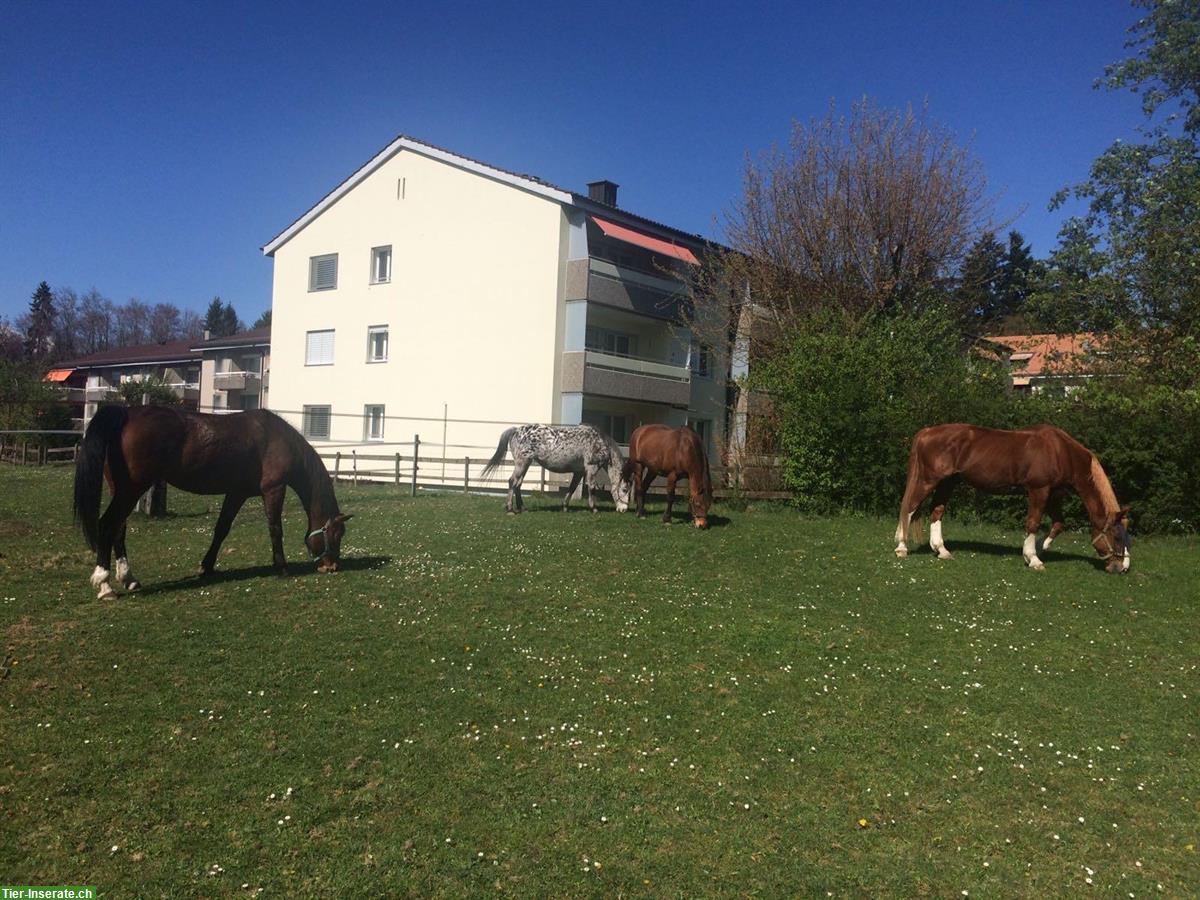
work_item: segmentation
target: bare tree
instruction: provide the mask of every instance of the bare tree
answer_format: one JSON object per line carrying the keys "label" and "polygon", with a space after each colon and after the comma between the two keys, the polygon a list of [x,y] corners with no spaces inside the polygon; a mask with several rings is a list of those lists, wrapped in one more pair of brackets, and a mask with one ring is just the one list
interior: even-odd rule
{"label": "bare tree", "polygon": [[181,321],[181,311],[172,303],[156,303],[150,311],[148,319],[148,337],[151,342],[162,343],[182,338],[180,329]]}
{"label": "bare tree", "polygon": [[109,349],[113,341],[113,306],[112,301],[102,295],[93,287],[86,292],[80,300],[80,329],[77,341],[77,352],[86,355]]}
{"label": "bare tree", "polygon": [[753,309],[755,325],[748,333],[754,343],[790,330],[818,312],[832,309],[858,317],[875,311],[918,304],[930,291],[955,275],[969,247],[981,234],[996,227],[990,220],[993,205],[980,162],[949,131],[930,120],[925,109],[884,110],[864,98],[846,118],[832,110],[822,119],[794,124],[788,144],[746,160],[743,197],[726,218],[726,237],[731,250],[714,254],[694,277],[697,309],[709,307],[709,321],[719,322],[726,346],[748,306]]}

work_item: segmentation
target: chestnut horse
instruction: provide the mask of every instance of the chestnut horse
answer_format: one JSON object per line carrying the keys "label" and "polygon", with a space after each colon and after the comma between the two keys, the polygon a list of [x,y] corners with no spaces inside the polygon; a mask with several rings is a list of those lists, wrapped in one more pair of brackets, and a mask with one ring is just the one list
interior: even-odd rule
{"label": "chestnut horse", "polygon": [[1129,508],[1120,506],[1097,456],[1064,431],[1048,424],[1010,432],[963,424],[945,424],[922,429],[913,440],[904,495],[896,535],[896,556],[907,556],[908,527],[923,500],[933,493],[929,543],[940,559],[951,558],[942,536],[942,520],[948,499],[959,477],[977,489],[994,494],[1028,492],[1028,506],[1023,553],[1026,564],[1037,571],[1045,568],[1037,555],[1036,536],[1045,512],[1049,511],[1053,524],[1042,546],[1046,549],[1063,529],[1062,501],[1069,489],[1078,492],[1090,517],[1093,544],[1111,573],[1127,571],[1130,564],[1130,540],[1126,529]]}
{"label": "chestnut horse", "polygon": [[[112,553],[116,550],[116,578],[130,591],[139,587],[131,572],[125,546],[126,520],[141,496],[158,480],[195,494],[225,494],[210,547],[201,564],[202,575],[212,573],[220,547],[242,505],[252,496],[263,496],[276,570],[287,570],[282,541],[281,513],[287,487],[295,490],[308,514],[309,530],[304,543],[323,573],[338,570],[341,543],[349,515],[340,513],[331,481],[321,460],[305,439],[283,419],[265,409],[226,415],[208,415],[161,406],[103,406],[91,420],[78,451],[74,486],[74,509],[88,543],[98,556],[91,580],[100,600],[116,594],[109,582]],[[113,497],[103,516],[99,515],[103,478],[108,481]]]}
{"label": "chestnut horse", "polygon": [[628,457],[622,470],[621,479],[623,486],[632,486],[636,493],[637,517],[645,518],[645,494],[657,474],[667,476],[667,502],[662,521],[669,524],[675,496],[676,481],[681,477],[687,477],[690,494],[690,508],[696,528],[707,528],[707,512],[712,501],[712,488],[708,463],[702,440],[694,430],[688,427],[673,428],[662,424],[642,425],[634,430],[630,440]]}

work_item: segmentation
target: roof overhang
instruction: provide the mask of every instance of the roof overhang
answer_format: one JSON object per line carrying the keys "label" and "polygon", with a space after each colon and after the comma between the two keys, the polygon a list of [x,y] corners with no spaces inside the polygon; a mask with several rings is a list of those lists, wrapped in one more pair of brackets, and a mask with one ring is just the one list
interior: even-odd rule
{"label": "roof overhang", "polygon": [[572,204],[572,195],[530,178],[510,173],[400,135],[393,141],[261,249],[264,255],[271,256],[290,239],[386,162],[402,150],[408,150],[424,156],[520,189],[556,202],[568,205]]}
{"label": "roof overhang", "polygon": [[58,369],[54,369],[47,373],[44,380],[55,383],[66,381],[75,370],[74,368],[62,368]]}
{"label": "roof overhang", "polygon": [[592,214],[591,218],[604,234],[617,240],[636,245],[662,255],[679,259],[692,265],[699,265],[699,261],[690,249],[607,220]]}

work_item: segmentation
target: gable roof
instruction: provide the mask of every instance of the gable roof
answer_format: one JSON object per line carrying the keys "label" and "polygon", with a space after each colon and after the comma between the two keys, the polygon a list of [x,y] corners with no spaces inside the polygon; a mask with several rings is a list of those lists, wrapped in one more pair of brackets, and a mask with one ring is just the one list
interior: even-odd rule
{"label": "gable roof", "polygon": [[536,177],[511,172],[435,146],[401,134],[397,137],[274,238],[262,247],[263,254],[270,256],[288,240],[400,151],[405,149],[493,179],[561,203],[570,204],[570,193]]}
{"label": "gable roof", "polygon": [[261,248],[264,255],[269,256],[371,174],[402,150],[408,150],[540,196],[567,206],[572,206],[613,219],[647,227],[704,246],[721,246],[697,234],[686,232],[619,208],[596,202],[586,196],[566,190],[536,176],[512,172],[401,134]]}

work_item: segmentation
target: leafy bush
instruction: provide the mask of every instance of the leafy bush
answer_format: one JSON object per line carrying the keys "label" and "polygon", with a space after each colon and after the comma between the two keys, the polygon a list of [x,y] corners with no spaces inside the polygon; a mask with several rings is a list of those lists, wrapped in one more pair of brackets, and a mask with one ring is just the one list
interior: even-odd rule
{"label": "leafy bush", "polygon": [[[802,508],[819,514],[841,509],[895,515],[903,492],[912,437],[924,426],[958,421],[998,428],[1019,428],[1046,422],[1063,427],[1099,455],[1122,502],[1132,504],[1138,531],[1191,531],[1200,528],[1200,390],[1154,387],[1137,378],[1094,379],[1071,394],[1019,396],[1011,392],[1006,367],[971,353],[947,311],[936,309],[927,312],[880,315],[859,323],[832,316],[810,324],[781,343],[786,349],[754,367],[752,386],[770,395],[777,415],[785,482]],[[952,514],[977,516],[1010,524],[1024,516],[1025,497],[990,497],[964,487],[951,500]],[[1068,521],[1079,522],[1084,514],[1075,500],[1067,505]]]}

